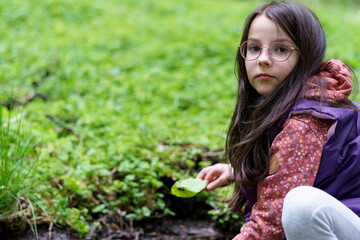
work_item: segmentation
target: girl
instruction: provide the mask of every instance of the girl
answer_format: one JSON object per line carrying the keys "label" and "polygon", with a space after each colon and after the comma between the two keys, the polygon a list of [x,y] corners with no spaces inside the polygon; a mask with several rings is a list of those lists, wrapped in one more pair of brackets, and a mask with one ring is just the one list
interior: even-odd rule
{"label": "girl", "polygon": [[316,16],[308,9],[296,3],[286,2],[273,2],[262,5],[250,14],[245,25],[237,57],[238,81],[238,97],[227,137],[226,146],[230,165],[218,164],[205,168],[197,176],[208,181],[207,191],[235,182],[235,189],[229,205],[233,211],[240,211],[244,205],[246,222],[235,239],[360,239],[360,115],[358,109],[360,105],[348,99],[352,88],[349,66],[338,60],[333,59],[323,62],[326,48],[326,39],[322,28]]}

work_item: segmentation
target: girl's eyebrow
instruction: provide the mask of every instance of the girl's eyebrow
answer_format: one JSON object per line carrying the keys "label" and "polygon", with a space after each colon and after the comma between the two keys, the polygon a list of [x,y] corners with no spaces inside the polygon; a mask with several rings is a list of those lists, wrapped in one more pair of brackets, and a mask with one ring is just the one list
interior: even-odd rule
{"label": "girl's eyebrow", "polygon": [[248,38],[247,41],[251,40],[252,41],[261,42],[256,38]]}
{"label": "girl's eyebrow", "polygon": [[286,42],[290,43],[295,44],[291,39],[287,38],[279,38],[274,41],[275,42]]}
{"label": "girl's eyebrow", "polygon": [[[271,42],[287,42],[295,45],[295,44],[291,39],[282,37],[283,38],[278,38]],[[251,37],[246,40],[250,40],[255,41],[260,43],[260,40],[256,38],[251,38]]]}

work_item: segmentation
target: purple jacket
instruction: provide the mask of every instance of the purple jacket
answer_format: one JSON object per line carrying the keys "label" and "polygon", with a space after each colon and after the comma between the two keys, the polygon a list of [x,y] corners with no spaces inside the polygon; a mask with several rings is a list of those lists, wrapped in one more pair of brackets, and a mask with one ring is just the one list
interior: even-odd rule
{"label": "purple jacket", "polygon": [[[311,100],[302,99],[290,112],[289,117],[293,114],[308,113],[316,117],[323,119],[331,119],[336,121],[327,133],[328,140],[324,147],[321,161],[315,181],[314,186],[325,191],[339,200],[359,216],[360,216],[360,112],[347,108],[338,108],[330,107],[329,104]],[[251,210],[256,201],[257,197],[256,189],[242,192],[249,201],[245,207],[245,215],[246,221],[249,221]],[[360,103],[352,102],[357,107],[360,109]]]}

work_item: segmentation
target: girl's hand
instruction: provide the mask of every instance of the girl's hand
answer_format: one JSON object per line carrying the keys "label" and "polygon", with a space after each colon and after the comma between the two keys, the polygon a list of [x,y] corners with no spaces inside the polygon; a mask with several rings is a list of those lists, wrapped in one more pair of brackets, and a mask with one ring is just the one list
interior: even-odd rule
{"label": "girl's hand", "polygon": [[207,180],[208,182],[206,189],[208,191],[213,190],[219,187],[225,186],[230,184],[234,181],[232,175],[233,177],[233,169],[230,164],[225,164],[219,163],[205,168],[201,170],[197,176],[197,178],[204,179],[202,180]]}

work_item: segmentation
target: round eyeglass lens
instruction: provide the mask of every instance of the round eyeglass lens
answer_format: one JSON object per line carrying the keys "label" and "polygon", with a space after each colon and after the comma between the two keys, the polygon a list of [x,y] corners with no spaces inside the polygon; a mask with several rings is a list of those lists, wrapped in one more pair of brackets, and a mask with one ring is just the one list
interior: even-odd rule
{"label": "round eyeglass lens", "polygon": [[271,57],[276,61],[283,61],[287,60],[290,56],[292,49],[290,45],[284,42],[275,42],[273,43],[272,43],[269,49]]}
{"label": "round eyeglass lens", "polygon": [[259,43],[252,41],[246,41],[241,44],[240,49],[241,54],[244,59],[251,61],[251,60],[255,60],[260,55],[261,51],[261,47]]}

